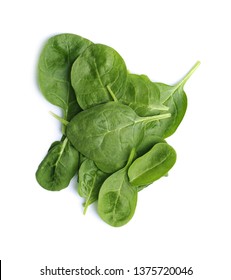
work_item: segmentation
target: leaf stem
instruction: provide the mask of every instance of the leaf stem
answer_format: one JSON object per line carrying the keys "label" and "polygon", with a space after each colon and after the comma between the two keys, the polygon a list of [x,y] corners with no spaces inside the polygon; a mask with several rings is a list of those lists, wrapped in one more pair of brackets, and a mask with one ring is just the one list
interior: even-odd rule
{"label": "leaf stem", "polygon": [[199,66],[201,64],[200,61],[197,61],[194,65],[185,76],[184,76],[182,80],[175,85],[178,87],[182,86],[180,85],[185,85],[185,84],[192,75],[196,70]]}
{"label": "leaf stem", "polygon": [[60,121],[63,125],[67,126],[69,122],[68,121],[64,119],[52,112],[49,113],[56,119]]}
{"label": "leaf stem", "polygon": [[68,138],[65,138],[62,144],[61,150],[58,157],[57,161],[55,163],[55,168],[57,166],[63,153],[68,141]]}
{"label": "leaf stem", "polygon": [[111,96],[115,102],[118,102],[118,100],[115,95],[111,89],[109,85],[107,85],[107,88]]}
{"label": "leaf stem", "polygon": [[152,116],[144,117],[140,117],[137,122],[141,122],[143,121],[148,122],[152,121],[159,120],[171,117],[171,113],[167,113],[165,114],[161,114]]}

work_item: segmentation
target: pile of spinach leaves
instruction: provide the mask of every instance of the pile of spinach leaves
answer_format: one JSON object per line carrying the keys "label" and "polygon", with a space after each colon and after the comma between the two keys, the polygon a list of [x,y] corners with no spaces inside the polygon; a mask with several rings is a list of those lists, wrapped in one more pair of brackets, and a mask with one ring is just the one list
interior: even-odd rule
{"label": "pile of spinach leaves", "polygon": [[152,82],[147,76],[129,73],[122,57],[111,47],[101,44],[95,44],[84,38],[74,34],[60,34],[50,38],[45,44],[41,52],[38,64],[38,84],[43,95],[52,104],[60,107],[62,111],[62,116],[54,116],[62,122],[62,136],[60,140],[53,143],[36,171],[36,178],[39,184],[44,188],[51,191],[58,191],[67,187],[73,177],[77,174],[79,195],[85,199],[84,206],[84,213],[86,213],[88,206],[98,200],[98,214],[108,224],[116,227],[125,225],[133,216],[136,208],[138,192],[167,174],[176,162],[176,151],[164,140],[174,133],[184,117],[187,106],[187,99],[184,89],[184,85],[200,63],[196,63],[186,76],[176,84],[172,86],[162,83]]}

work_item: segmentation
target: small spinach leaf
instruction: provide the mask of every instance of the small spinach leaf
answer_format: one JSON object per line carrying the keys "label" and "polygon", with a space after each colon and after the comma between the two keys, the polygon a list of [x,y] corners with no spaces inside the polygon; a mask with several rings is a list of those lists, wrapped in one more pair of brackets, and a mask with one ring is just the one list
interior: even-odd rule
{"label": "small spinach leaf", "polygon": [[85,198],[84,209],[84,214],[86,213],[88,206],[97,200],[98,198],[99,191],[102,185],[105,180],[109,175],[109,174],[103,172],[97,168],[93,161],[89,159],[85,159],[83,163],[81,165],[79,171],[79,176],[78,174],[79,181],[78,188],[78,192],[81,197]]}
{"label": "small spinach leaf", "polygon": [[72,85],[75,91],[76,96],[77,100],[83,110],[94,106],[98,104],[103,103],[114,100],[115,98],[118,99],[122,96],[126,85],[127,75],[127,71],[126,66],[122,58],[115,50],[110,47],[100,44],[93,44],[83,52],[74,63],[72,67],[71,76]]}
{"label": "small spinach leaf", "polygon": [[167,111],[169,108],[162,104],[160,100],[160,93],[158,88],[148,77],[144,75],[128,74],[128,80],[126,89],[123,95],[119,101],[129,106],[140,116],[145,116],[156,115],[163,111]]}
{"label": "small spinach leaf", "polygon": [[72,65],[75,60],[88,46],[92,44],[89,40],[74,34],[60,34],[50,38],[46,43],[43,48],[39,59],[38,66],[38,81],[40,89],[46,99],[51,103],[62,108],[64,112],[64,118],[69,121],[74,115],[80,111],[80,108],[78,104],[73,90],[71,86],[70,77],[70,73]]}
{"label": "small spinach leaf", "polygon": [[174,149],[166,143],[156,143],[151,150],[142,156],[136,159],[131,165],[128,170],[128,175],[131,185],[136,186],[142,186],[147,185],[152,183],[163,176],[172,168],[176,161],[176,153]]}
{"label": "small spinach leaf", "polygon": [[[200,64],[200,62],[197,62],[184,78],[175,85],[171,86],[161,83],[154,83],[159,88],[160,94],[160,99],[163,104],[168,107],[171,114],[170,118],[164,120],[160,120],[153,128],[153,133],[161,137],[166,138],[173,134],[176,130],[180,124],[185,114],[187,107],[187,97],[184,91],[184,86],[185,84]],[[152,124],[149,128],[151,129]]]}
{"label": "small spinach leaf", "polygon": [[131,186],[128,180],[127,169],[131,163],[132,159],[134,155],[133,150],[128,161],[127,165],[122,169],[114,173],[109,177],[105,181],[102,186],[99,193],[98,204],[98,212],[101,218],[107,223],[112,226],[117,227],[122,226],[129,222],[132,217],[133,217],[135,210],[137,202],[137,189]]}
{"label": "small spinach leaf", "polygon": [[73,145],[77,150],[88,158],[94,161],[98,168],[107,173],[112,173],[124,167],[127,161],[132,148],[137,146],[140,142],[143,136],[143,132],[146,124],[150,122],[155,122],[160,119],[169,117],[170,115],[166,114],[148,117],[139,117],[132,108],[118,102],[107,102],[109,103],[102,104],[81,112],[73,118],[67,126],[67,136]]}
{"label": "small spinach leaf", "polygon": [[79,157],[79,153],[70,143],[66,137],[64,141],[55,141],[51,146],[47,154],[43,160],[40,164],[36,172],[36,178],[39,184],[44,188],[51,191],[58,191],[65,188],[69,185],[71,179],[76,173],[78,167]]}

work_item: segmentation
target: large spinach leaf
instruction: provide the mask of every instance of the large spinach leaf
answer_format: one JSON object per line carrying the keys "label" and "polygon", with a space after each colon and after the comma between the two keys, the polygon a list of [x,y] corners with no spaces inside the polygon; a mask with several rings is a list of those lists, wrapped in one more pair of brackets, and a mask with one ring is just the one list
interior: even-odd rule
{"label": "large spinach leaf", "polygon": [[150,122],[155,122],[163,118],[169,117],[170,115],[166,114],[148,117],[139,117],[132,108],[118,102],[107,102],[109,103],[102,104],[81,112],[73,118],[67,126],[67,136],[75,148],[81,153],[94,161],[98,168],[107,173],[112,173],[122,168],[126,163],[132,148],[137,146],[143,138],[145,125]]}
{"label": "large spinach leaf", "polygon": [[44,188],[51,191],[57,191],[61,190],[65,188],[69,185],[70,181],[77,171],[79,160],[79,153],[70,143],[66,137],[63,141],[55,141],[49,149],[47,154],[43,160],[38,167],[36,174],[36,178],[39,184]]}
{"label": "large spinach leaf", "polygon": [[70,81],[70,73],[72,65],[75,60],[88,46],[92,44],[89,40],[74,34],[60,34],[50,38],[46,43],[43,48],[39,59],[38,66],[38,81],[41,91],[47,100],[51,103],[62,108],[64,113],[64,118],[69,121],[74,115],[80,111],[80,108],[76,100],[75,94]]}
{"label": "large spinach leaf", "polygon": [[127,75],[127,71],[126,66],[122,58],[113,48],[100,44],[94,44],[85,50],[76,60],[73,65],[71,73],[71,77],[72,85],[75,91],[77,100],[83,110],[93,106],[120,98],[123,94],[126,85]]}
{"label": "large spinach leaf", "polygon": [[101,218],[107,223],[112,226],[117,227],[122,226],[129,222],[132,217],[133,217],[135,210],[137,202],[137,188],[132,187],[129,182],[127,174],[127,170],[131,162],[134,155],[134,150],[132,150],[130,157],[126,166],[122,169],[114,173],[109,177],[105,181],[102,186],[99,193],[98,204],[98,212]]}
{"label": "large spinach leaf", "polygon": [[84,207],[84,214],[86,213],[88,206],[97,200],[100,189],[100,188],[105,180],[109,175],[110,174],[105,173],[98,169],[94,162],[93,161],[89,159],[85,159],[81,165],[79,171],[79,176],[78,174],[79,181],[78,188],[78,192],[81,197],[85,198]]}

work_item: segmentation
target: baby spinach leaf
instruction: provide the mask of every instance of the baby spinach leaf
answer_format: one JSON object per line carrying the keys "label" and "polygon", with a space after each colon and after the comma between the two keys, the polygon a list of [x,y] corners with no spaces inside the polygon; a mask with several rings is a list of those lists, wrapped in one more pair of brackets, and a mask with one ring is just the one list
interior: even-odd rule
{"label": "baby spinach leaf", "polygon": [[158,136],[157,136],[153,134],[148,134],[145,129],[143,138],[139,145],[137,146],[136,151],[136,156],[141,156],[148,152],[155,144],[160,143],[166,143],[166,141]]}
{"label": "baby spinach leaf", "polygon": [[[187,107],[187,97],[184,91],[184,86],[185,84],[200,64],[200,62],[197,62],[184,78],[175,85],[172,86],[161,83],[154,83],[159,88],[160,94],[160,99],[163,104],[168,107],[171,114],[170,118],[164,120],[160,120],[153,128],[153,133],[161,137],[166,138],[173,134],[176,130],[181,122],[185,114]],[[150,128],[151,130],[151,125]]]}
{"label": "baby spinach leaf", "polygon": [[[183,89],[184,88],[179,88],[175,91],[174,91],[172,95],[166,100],[164,104],[169,107],[169,111],[171,114],[171,116],[168,121],[159,121],[154,128],[154,133],[164,138],[166,138],[173,134],[176,130],[180,124],[186,112],[187,106],[187,97]],[[163,84],[158,83],[158,86],[161,92],[165,92],[165,90],[168,90],[170,86]]]}
{"label": "baby spinach leaf", "polygon": [[62,108],[64,112],[64,118],[69,121],[74,115],[80,111],[80,108],[77,102],[70,80],[70,73],[72,65],[75,60],[88,46],[92,44],[90,41],[77,35],[71,34],[60,34],[50,38],[46,43],[43,48],[39,59],[38,66],[38,81],[41,91],[46,99],[51,103]]}
{"label": "baby spinach leaf", "polygon": [[98,202],[98,212],[101,218],[107,223],[112,226],[117,227],[122,226],[129,222],[132,217],[133,217],[135,210],[137,202],[137,189],[131,186],[129,182],[127,174],[127,170],[131,162],[134,155],[133,150],[128,161],[127,165],[122,169],[114,173],[109,177],[105,181],[102,186],[99,193]]}
{"label": "baby spinach leaf", "polygon": [[69,185],[71,179],[76,173],[78,166],[79,158],[79,154],[77,150],[71,145],[67,138],[63,141],[55,141],[51,146],[47,154],[43,160],[40,164],[36,172],[36,178],[39,184],[44,188],[51,191],[58,191],[65,188]]}
{"label": "baby spinach leaf", "polygon": [[67,126],[67,136],[73,145],[77,150],[88,158],[94,161],[98,168],[107,173],[112,173],[124,167],[127,161],[132,148],[137,146],[143,137],[143,132],[146,124],[150,122],[155,122],[160,119],[169,117],[170,115],[166,114],[148,117],[139,117],[132,108],[118,102],[107,102],[109,103],[102,104],[81,112],[73,118]]}
{"label": "baby spinach leaf", "polygon": [[72,85],[75,91],[77,100],[83,110],[93,106],[120,98],[124,91],[126,85],[127,75],[127,71],[126,66],[122,58],[115,50],[110,47],[100,44],[93,44],[83,52],[74,63],[72,67],[71,76]]}
{"label": "baby spinach leaf", "polygon": [[159,89],[148,77],[144,75],[128,74],[128,79],[127,86],[125,92],[119,101],[129,106],[140,116],[147,116],[159,114],[162,111],[167,111],[168,109],[160,100],[160,94]]}
{"label": "baby spinach leaf", "polygon": [[142,186],[147,185],[152,183],[163,176],[172,168],[176,161],[176,152],[171,146],[166,143],[156,143],[151,150],[142,156],[136,159],[131,165],[128,170],[129,183],[134,186]]}
{"label": "baby spinach leaf", "polygon": [[78,192],[81,197],[85,198],[84,209],[84,214],[85,214],[89,205],[97,200],[98,198],[99,191],[102,185],[105,180],[109,175],[109,174],[103,172],[97,168],[93,161],[89,159],[85,159],[83,163],[81,165],[79,171],[79,179]]}
{"label": "baby spinach leaf", "polygon": [[101,218],[107,223],[112,226],[117,227],[122,226],[129,222],[132,217],[133,217],[135,210],[137,202],[137,189],[132,187],[129,182],[126,171],[120,170],[111,175],[108,179],[106,179],[101,188],[99,193],[98,206],[98,212]]}

